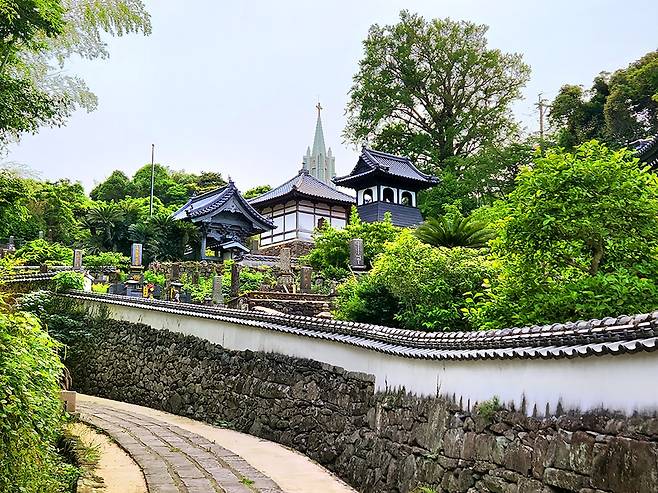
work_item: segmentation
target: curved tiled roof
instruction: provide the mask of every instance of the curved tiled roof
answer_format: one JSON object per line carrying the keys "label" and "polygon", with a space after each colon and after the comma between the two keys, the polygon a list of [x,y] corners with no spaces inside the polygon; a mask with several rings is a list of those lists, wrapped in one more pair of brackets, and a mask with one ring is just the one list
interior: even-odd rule
{"label": "curved tiled roof", "polygon": [[204,216],[220,210],[231,198],[235,198],[255,220],[269,227],[265,229],[271,229],[274,227],[272,221],[264,217],[256,210],[241,196],[232,180],[227,185],[218,189],[190,198],[187,203],[174,213],[172,217],[177,220],[193,219]]}
{"label": "curved tiled roof", "polygon": [[[12,283],[29,282],[48,281],[53,279],[58,272],[51,271],[43,273],[35,273],[15,274],[4,278],[0,280],[0,284],[3,283]],[[72,268],[68,270],[73,270]]]}
{"label": "curved tiled roof", "polygon": [[293,194],[314,199],[319,199],[346,204],[351,204],[355,203],[355,198],[350,195],[339,191],[309,174],[308,170],[302,169],[297,175],[283,184],[259,196],[249,200],[250,205],[259,205],[278,200],[289,195]]}
{"label": "curved tiled roof", "polygon": [[364,147],[357,163],[351,174],[341,177],[336,177],[333,181],[337,184],[347,184],[356,178],[366,176],[376,172],[379,172],[396,177],[428,184],[434,184],[438,183],[438,178],[424,173],[417,169],[413,164],[409,158],[386,153],[369,149]]}
{"label": "curved tiled roof", "polygon": [[516,358],[538,359],[569,358],[653,351],[658,350],[658,311],[648,314],[529,327],[487,331],[465,332],[423,332],[359,323],[289,315],[276,315],[216,307],[133,298],[123,296],[78,292],[70,292],[62,296],[82,300],[101,301],[106,303],[235,323],[308,337],[328,340],[404,357],[424,359],[447,360],[509,359]]}
{"label": "curved tiled roof", "polygon": [[642,142],[640,146],[636,148],[636,154],[639,159],[649,165],[654,167],[658,167],[658,134],[651,139]]}

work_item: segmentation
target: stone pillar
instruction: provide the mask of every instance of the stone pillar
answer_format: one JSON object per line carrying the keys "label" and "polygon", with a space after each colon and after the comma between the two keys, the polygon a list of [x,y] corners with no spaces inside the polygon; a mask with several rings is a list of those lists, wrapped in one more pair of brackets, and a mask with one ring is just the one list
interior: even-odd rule
{"label": "stone pillar", "polygon": [[259,240],[256,236],[256,238],[251,238],[250,243],[250,253],[256,253],[259,249]]}
{"label": "stone pillar", "polygon": [[279,268],[282,273],[289,273],[291,270],[291,251],[289,247],[285,247],[280,249]]}
{"label": "stone pillar", "polygon": [[233,263],[231,267],[231,289],[230,293],[233,298],[239,296],[240,284],[240,267],[237,263]]}
{"label": "stone pillar", "polygon": [[212,298],[212,303],[215,305],[224,305],[224,300],[222,288],[222,275],[214,275],[213,279]]}
{"label": "stone pillar", "polygon": [[39,231],[38,234],[38,238],[40,239],[44,239],[44,233],[43,231]]}
{"label": "stone pillar", "polygon": [[82,250],[76,249],[74,250],[73,261],[73,269],[76,270],[82,270],[82,262],[83,254]]}
{"label": "stone pillar", "polygon": [[12,252],[16,250],[15,245],[15,237],[10,235],[7,248],[8,251]]}
{"label": "stone pillar", "polygon": [[293,288],[294,278],[291,269],[291,252],[290,248],[285,247],[280,250],[279,262],[278,265],[279,271],[279,275],[276,283],[286,292],[290,292]]}
{"label": "stone pillar", "polygon": [[363,240],[358,238],[349,241],[350,251],[350,266],[354,272],[365,271],[366,268],[365,263],[363,245]]}
{"label": "stone pillar", "polygon": [[202,260],[205,258],[206,250],[206,242],[207,240],[205,228],[201,230],[201,237],[200,256],[200,260]]}
{"label": "stone pillar", "polygon": [[312,275],[312,268],[307,266],[301,267],[300,284],[300,289],[301,293],[311,293]]}

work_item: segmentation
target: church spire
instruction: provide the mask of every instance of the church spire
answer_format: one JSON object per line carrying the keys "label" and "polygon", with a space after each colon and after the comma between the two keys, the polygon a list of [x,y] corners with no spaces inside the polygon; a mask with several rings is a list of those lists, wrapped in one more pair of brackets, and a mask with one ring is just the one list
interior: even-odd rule
{"label": "church spire", "polygon": [[326,156],[326,150],[323,132],[321,117],[321,110],[323,109],[319,101],[316,106],[317,112],[317,119],[314,139],[312,151],[312,156],[319,156],[317,155]]}
{"label": "church spire", "polygon": [[327,152],[324,137],[321,116],[322,107],[319,101],[316,106],[317,112],[317,118],[314,139],[312,149],[307,149],[306,155],[303,158],[303,169],[308,170],[311,175],[329,185],[334,186],[331,180],[335,174],[335,158],[331,155],[331,151]]}

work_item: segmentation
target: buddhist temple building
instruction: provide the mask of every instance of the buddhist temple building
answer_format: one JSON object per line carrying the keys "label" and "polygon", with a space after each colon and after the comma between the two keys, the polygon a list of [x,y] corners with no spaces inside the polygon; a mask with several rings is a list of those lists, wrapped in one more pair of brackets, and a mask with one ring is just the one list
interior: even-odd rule
{"label": "buddhist temple building", "polygon": [[[201,242],[199,256],[200,260],[224,260],[233,258],[248,252],[247,239],[252,236],[270,231],[274,226],[271,220],[264,217],[244,199],[231,179],[229,177],[229,183],[224,187],[193,197],[173,215],[173,219],[178,220],[190,221],[199,228],[201,235]],[[208,250],[214,251],[214,256],[207,255]]]}
{"label": "buddhist temple building", "polygon": [[421,190],[435,186],[438,182],[438,178],[421,172],[412,163],[408,158],[377,151],[364,147],[356,165],[350,174],[333,180],[335,184],[356,190],[357,196],[356,200],[357,208],[360,218],[366,222],[374,222],[383,220],[386,212],[391,212],[393,225],[403,227],[408,227],[420,224],[424,220],[417,206],[417,193]]}
{"label": "buddhist temple building", "polygon": [[249,201],[250,205],[274,224],[275,230],[266,231],[260,235],[259,253],[276,255],[282,246],[290,247],[294,256],[306,254],[312,247],[312,235],[315,229],[323,224],[327,224],[339,229],[344,229],[355,201],[354,197],[336,189],[331,179],[335,176],[335,160],[330,149],[326,149],[321,117],[322,108],[318,102],[317,109],[317,117],[313,147],[308,149],[302,161],[302,167],[296,175],[281,185]]}
{"label": "buddhist temple building", "polygon": [[275,254],[283,246],[289,246],[294,255],[306,254],[312,246],[312,236],[314,229],[327,223],[337,229],[345,228],[355,198],[340,191],[311,175],[310,169],[302,168],[297,175],[283,184],[249,201],[256,210],[274,224],[275,230],[263,232],[260,236],[260,252]]}

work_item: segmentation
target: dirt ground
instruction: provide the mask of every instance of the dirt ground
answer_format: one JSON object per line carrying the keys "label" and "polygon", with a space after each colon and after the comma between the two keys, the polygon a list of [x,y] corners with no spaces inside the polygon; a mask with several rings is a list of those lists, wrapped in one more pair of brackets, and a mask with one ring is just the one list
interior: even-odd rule
{"label": "dirt ground", "polygon": [[104,484],[103,493],[149,493],[141,470],[133,460],[116,444],[109,439],[106,435],[99,433],[92,428],[81,423],[76,423],[71,426],[72,433],[80,437],[81,441],[88,446],[98,449],[100,457],[98,467],[93,473],[103,479]]}

